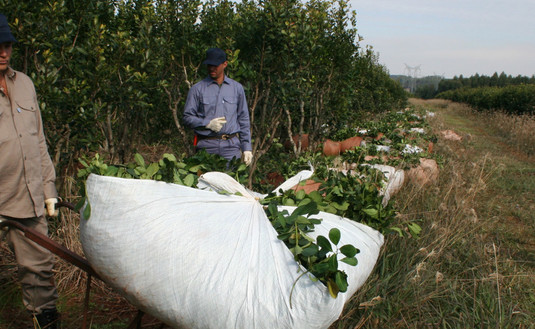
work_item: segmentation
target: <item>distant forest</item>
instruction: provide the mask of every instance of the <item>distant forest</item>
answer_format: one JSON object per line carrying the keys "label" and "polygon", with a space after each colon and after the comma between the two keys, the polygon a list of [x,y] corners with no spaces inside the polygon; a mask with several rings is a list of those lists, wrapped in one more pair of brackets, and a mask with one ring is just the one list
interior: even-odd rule
{"label": "distant forest", "polygon": [[496,71],[492,76],[489,76],[476,74],[470,77],[456,76],[451,79],[446,79],[438,75],[419,78],[403,75],[391,75],[391,78],[399,82],[404,89],[418,97],[425,99],[433,98],[440,93],[451,90],[463,88],[494,87],[503,87],[512,85],[535,84],[535,74],[530,77],[519,75],[515,77],[508,75],[503,72],[499,75]]}

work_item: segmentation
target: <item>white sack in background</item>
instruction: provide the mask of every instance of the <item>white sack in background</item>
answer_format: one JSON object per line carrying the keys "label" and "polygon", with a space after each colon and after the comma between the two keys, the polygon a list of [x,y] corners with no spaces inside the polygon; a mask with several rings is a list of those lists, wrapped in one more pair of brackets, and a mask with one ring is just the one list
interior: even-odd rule
{"label": "white sack in background", "polygon": [[280,190],[284,192],[293,188],[297,185],[302,181],[304,181],[308,180],[312,176],[314,172],[311,170],[303,170],[288,179],[276,188],[275,187],[274,191],[277,196],[281,195]]}
{"label": "white sack in background", "polygon": [[341,314],[344,304],[365,281],[373,269],[383,242],[383,235],[366,226],[332,214],[320,213],[317,217],[324,219],[315,234],[327,235],[330,228],[337,227],[341,232],[341,245],[349,243],[361,250],[357,257],[359,264],[355,267],[339,263],[348,275],[348,292],[339,294],[337,299],[333,299],[325,286],[304,276],[295,285],[290,309],[290,293],[295,281],[302,271],[283,242],[279,240],[261,205],[231,178],[218,175],[203,175],[204,184],[240,190],[245,196],[228,195],[161,182],[90,175],[86,184],[87,194],[91,207],[91,218],[81,220],[81,240],[84,253],[91,265],[100,276],[135,306],[175,328],[200,329],[260,329],[300,329],[328,328]]}
{"label": "white sack in background", "polygon": [[[366,166],[374,168],[382,172],[384,176],[381,189],[379,190],[379,194],[383,196],[382,205],[385,206],[387,205],[391,197],[399,191],[403,185],[405,181],[405,172],[402,170],[391,166],[379,164],[369,164],[365,163],[360,166]],[[360,177],[365,176],[357,171],[354,170],[346,171],[340,171],[347,175],[348,171],[351,175],[357,175]]]}
{"label": "white sack in background", "polygon": [[413,145],[406,144],[404,148],[401,152],[403,153],[401,154],[415,154],[422,153],[423,151],[423,149],[417,146]]}
{"label": "white sack in background", "polygon": [[403,185],[405,180],[405,176],[404,171],[391,166],[378,164],[374,164],[370,166],[382,172],[385,176],[385,180],[383,181],[383,185],[380,191],[380,195],[384,195],[382,203],[384,207],[388,203],[391,197],[400,190]]}

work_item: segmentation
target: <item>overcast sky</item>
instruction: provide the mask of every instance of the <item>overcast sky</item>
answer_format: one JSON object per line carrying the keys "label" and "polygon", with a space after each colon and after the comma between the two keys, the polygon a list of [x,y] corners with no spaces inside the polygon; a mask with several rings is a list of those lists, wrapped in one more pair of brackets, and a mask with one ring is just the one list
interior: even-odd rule
{"label": "overcast sky", "polygon": [[446,78],[462,75],[466,78],[477,73],[490,76],[495,72],[516,76],[521,75],[530,77],[535,74],[535,0],[350,0],[351,8],[357,12],[357,24],[358,34],[364,39],[359,45],[371,45],[379,57],[379,63],[385,65],[390,74],[404,74],[417,72],[418,77],[433,75],[442,75]]}

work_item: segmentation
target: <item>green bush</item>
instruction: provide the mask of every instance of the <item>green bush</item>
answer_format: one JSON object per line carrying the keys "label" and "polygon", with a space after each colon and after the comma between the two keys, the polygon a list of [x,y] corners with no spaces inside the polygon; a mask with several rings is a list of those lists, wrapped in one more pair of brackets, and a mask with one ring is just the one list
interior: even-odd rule
{"label": "green bush", "polygon": [[439,98],[448,99],[457,102],[465,103],[479,110],[502,110],[511,114],[535,114],[535,84],[522,84],[520,85],[511,85],[502,87],[461,88],[444,92],[436,96]]}

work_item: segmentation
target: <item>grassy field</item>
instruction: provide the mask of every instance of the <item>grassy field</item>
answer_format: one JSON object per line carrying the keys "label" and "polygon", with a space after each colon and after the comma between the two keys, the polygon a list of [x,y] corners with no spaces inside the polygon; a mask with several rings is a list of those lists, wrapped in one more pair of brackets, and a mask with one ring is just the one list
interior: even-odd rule
{"label": "grassy field", "polygon": [[[510,117],[501,113],[485,114],[474,112],[468,107],[446,101],[411,100],[413,106],[422,107],[437,114],[428,121],[439,138],[433,150],[444,158],[438,181],[422,187],[406,184],[393,200],[399,212],[399,220],[418,219],[423,229],[419,239],[403,238],[393,235],[387,236],[375,270],[366,283],[350,301],[340,319],[330,329],[385,328],[535,328],[535,133],[535,117]],[[0,246],[0,329],[27,328],[27,317],[20,301],[20,291],[16,283],[15,263],[4,242]],[[97,329],[125,328],[137,311],[104,285],[94,281],[90,306],[90,328]],[[59,259],[57,277],[61,297],[60,310],[64,315],[63,328],[80,328],[83,320],[83,291],[85,275]],[[52,230],[68,248],[81,254],[77,228],[78,216],[65,211],[60,224]],[[452,130],[462,137],[462,141],[452,141],[442,138],[441,131]],[[145,318],[143,328],[162,328],[156,320]]]}
{"label": "grassy field", "polygon": [[407,218],[421,219],[422,233],[420,239],[402,239],[395,236],[388,236],[375,272],[347,306],[343,316],[331,328],[535,328],[535,159],[533,149],[535,145],[535,119],[531,117],[509,117],[503,114],[481,114],[459,104],[442,101],[411,100],[414,106],[423,107],[437,114],[430,122],[437,135],[449,128],[462,137],[462,141],[450,141],[439,137],[435,150],[444,156],[445,161],[438,181],[423,188],[407,185],[397,195],[395,201],[400,213],[400,220]]}

